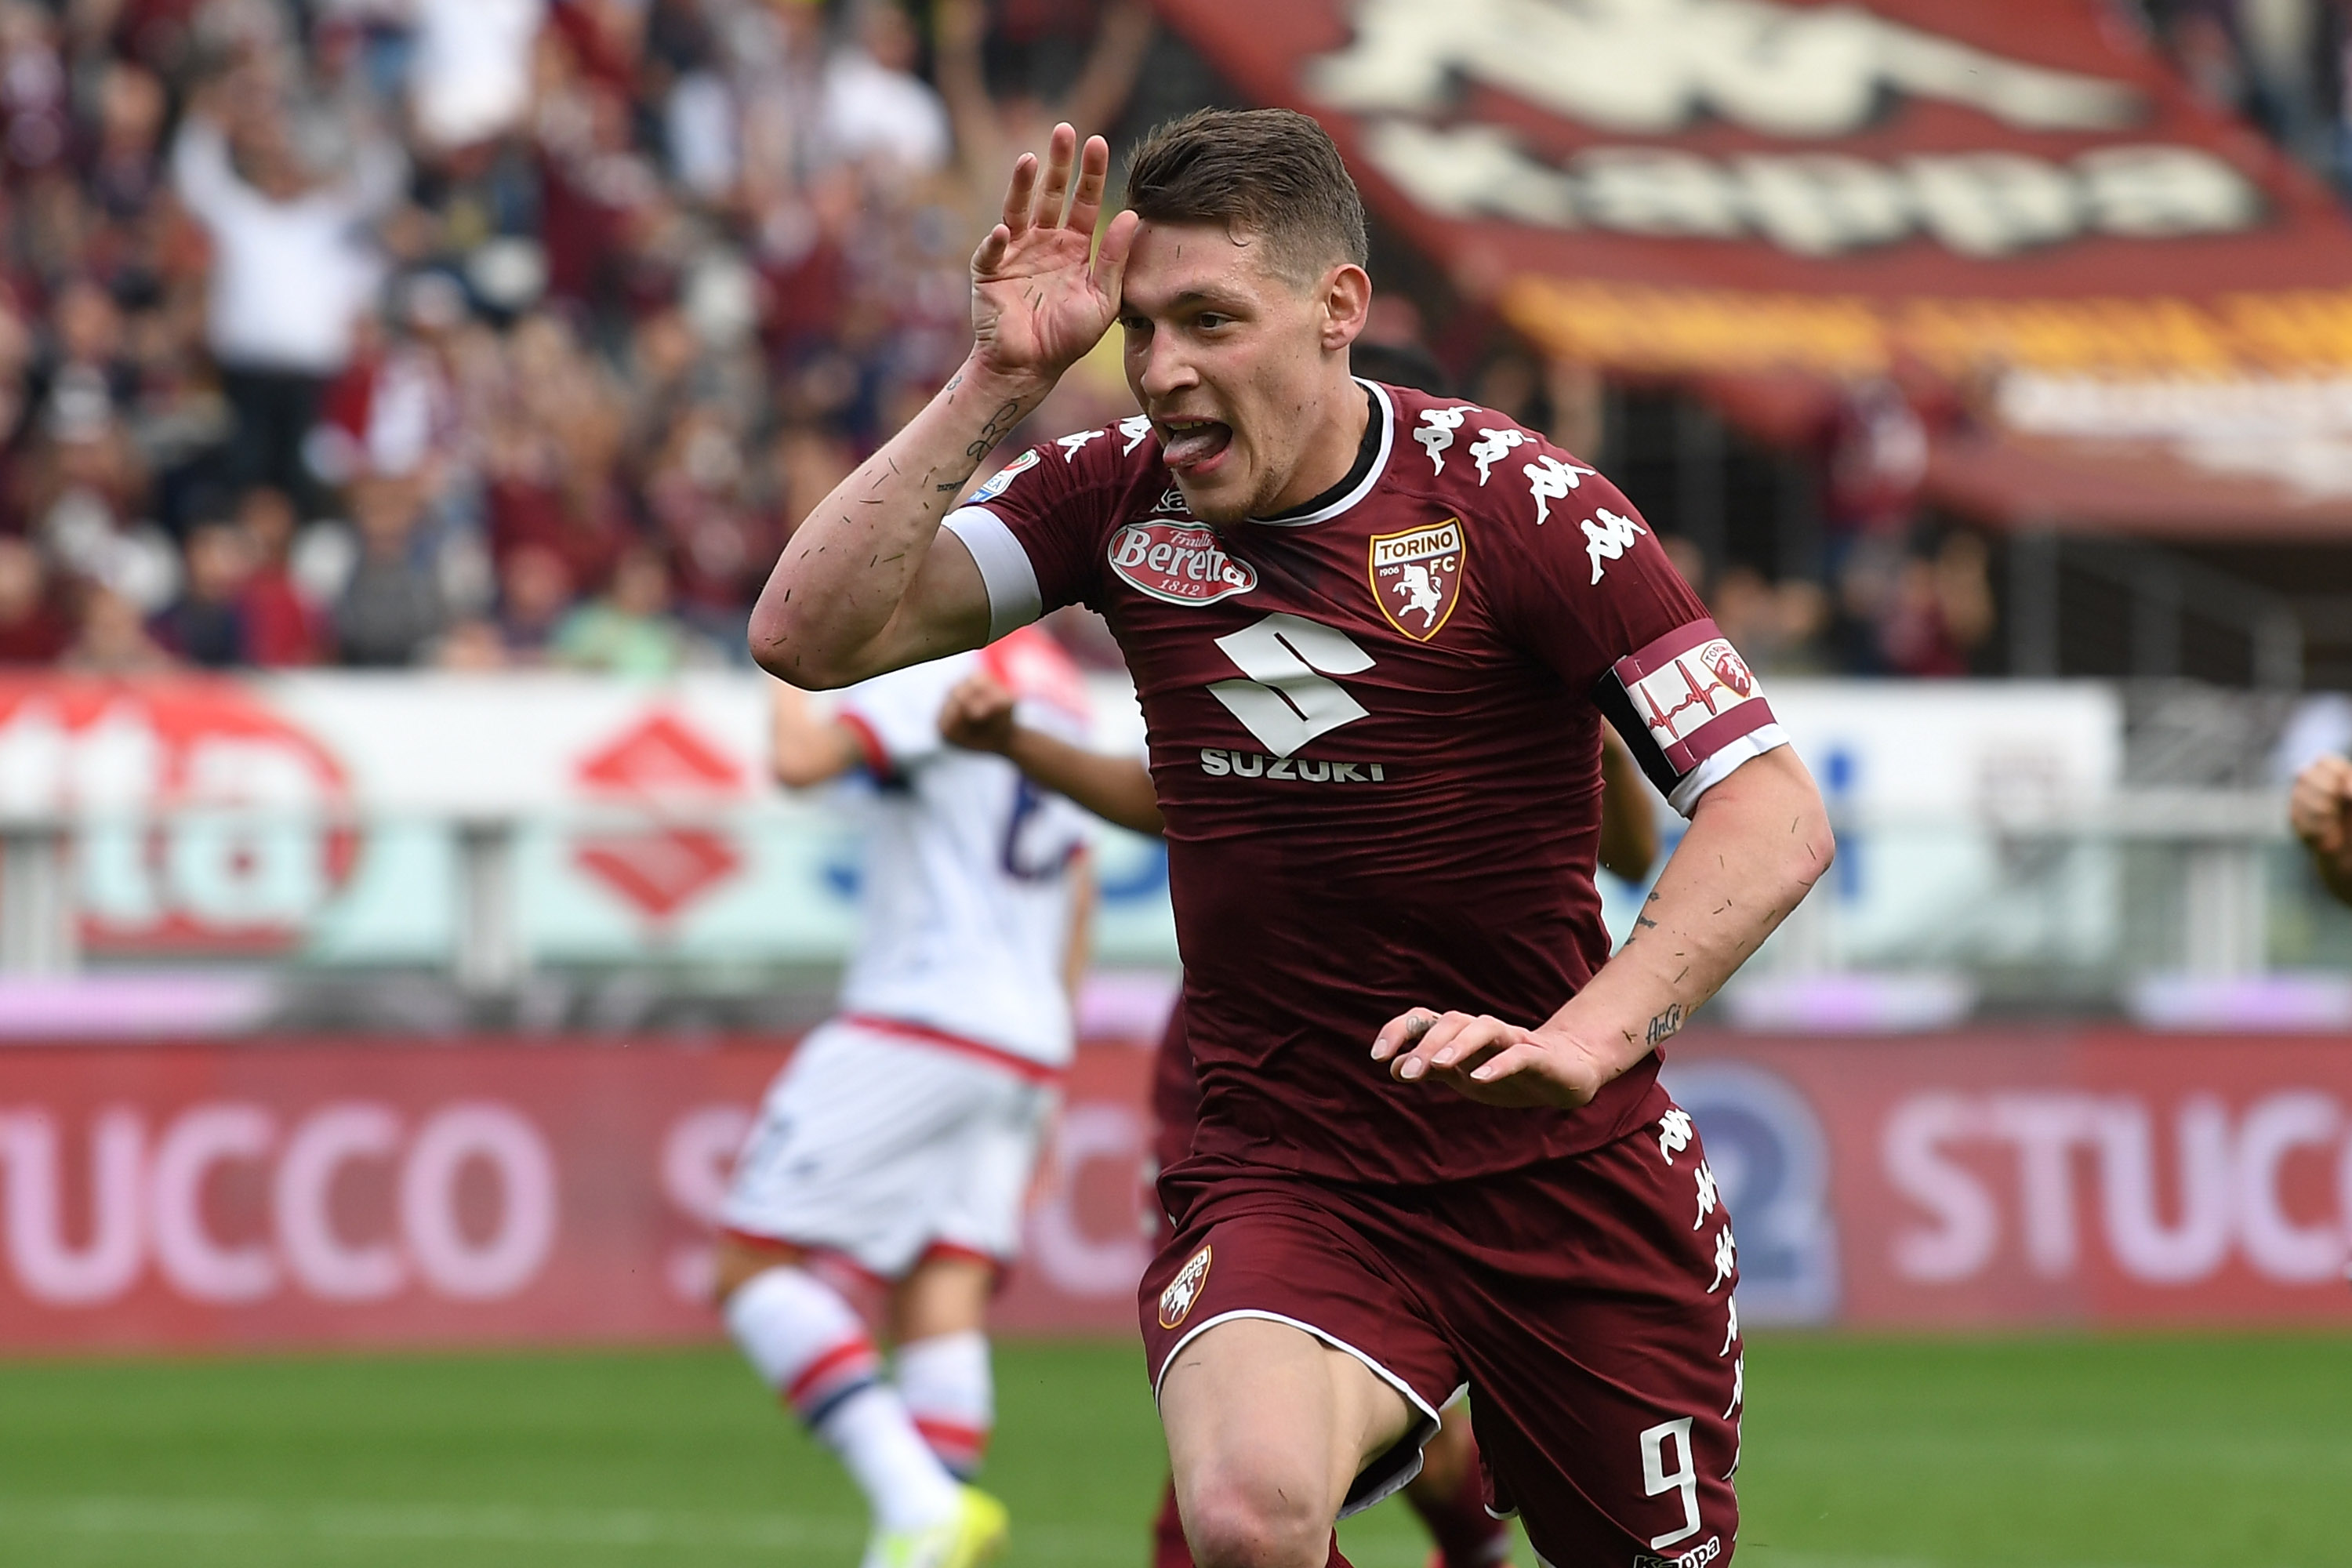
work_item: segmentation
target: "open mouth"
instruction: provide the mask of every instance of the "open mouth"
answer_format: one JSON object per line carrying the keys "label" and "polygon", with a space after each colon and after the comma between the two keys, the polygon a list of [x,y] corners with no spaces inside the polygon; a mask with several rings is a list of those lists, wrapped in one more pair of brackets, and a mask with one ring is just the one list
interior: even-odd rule
{"label": "open mouth", "polygon": [[1207,468],[1229,448],[1233,434],[1230,426],[1221,422],[1198,419],[1164,419],[1158,422],[1161,438],[1163,460],[1171,470],[1189,476]]}

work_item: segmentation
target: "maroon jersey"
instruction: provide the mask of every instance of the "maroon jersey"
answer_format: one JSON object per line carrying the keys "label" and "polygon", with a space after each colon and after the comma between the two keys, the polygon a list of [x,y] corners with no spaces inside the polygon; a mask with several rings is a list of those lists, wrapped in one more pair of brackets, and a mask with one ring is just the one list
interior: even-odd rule
{"label": "maroon jersey", "polygon": [[1592,877],[1601,815],[1600,728],[1605,706],[1676,806],[1780,736],[1753,682],[1624,498],[1590,467],[1491,411],[1369,383],[1378,444],[1368,472],[1337,499],[1304,515],[1213,529],[1189,517],[1143,417],[1053,441],[1016,458],[948,520],[982,570],[997,637],[1054,607],[1082,601],[1107,617],[1136,679],[1166,832],[1190,1043],[1203,1092],[1193,1155],[1340,1180],[1418,1183],[1491,1173],[1599,1146],[1643,1116],[1657,1068],[1649,1058],[1577,1112],[1489,1109],[1430,1085],[1399,1085],[1368,1054],[1378,1027],[1415,1004],[1538,1024],[1581,986],[1610,952]]}

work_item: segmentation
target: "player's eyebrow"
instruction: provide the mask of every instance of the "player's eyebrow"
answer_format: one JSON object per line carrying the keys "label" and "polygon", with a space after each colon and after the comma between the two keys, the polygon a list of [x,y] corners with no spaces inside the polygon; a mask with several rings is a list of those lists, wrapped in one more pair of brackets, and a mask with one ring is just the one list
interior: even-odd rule
{"label": "player's eyebrow", "polygon": [[1247,303],[1236,295],[1212,288],[1195,288],[1186,289],[1163,301],[1141,309],[1137,313],[1149,316],[1175,311],[1192,307],[1204,306],[1230,312],[1240,310]]}

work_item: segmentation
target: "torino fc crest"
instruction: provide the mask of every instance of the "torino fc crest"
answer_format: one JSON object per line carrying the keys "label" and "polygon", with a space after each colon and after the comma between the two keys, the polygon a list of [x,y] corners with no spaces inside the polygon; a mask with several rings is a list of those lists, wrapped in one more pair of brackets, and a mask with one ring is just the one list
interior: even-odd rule
{"label": "torino fc crest", "polygon": [[1160,1323],[1163,1329],[1173,1330],[1183,1322],[1200,1296],[1213,1260],[1213,1247],[1206,1244],[1190,1258],[1160,1297]]}
{"label": "torino fc crest", "polygon": [[1407,636],[1425,643],[1445,624],[1458,601],[1465,563],[1465,540],[1460,521],[1450,518],[1443,522],[1397,533],[1372,536],[1370,542],[1369,572],[1373,594],[1386,620]]}

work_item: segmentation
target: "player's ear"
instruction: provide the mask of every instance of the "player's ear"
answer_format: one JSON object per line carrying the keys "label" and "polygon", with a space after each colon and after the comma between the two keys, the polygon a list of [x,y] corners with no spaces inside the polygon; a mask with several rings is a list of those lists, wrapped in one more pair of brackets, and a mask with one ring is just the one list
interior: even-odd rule
{"label": "player's ear", "polygon": [[1341,352],[1355,341],[1366,324],[1371,295],[1371,282],[1365,268],[1349,262],[1332,268],[1322,282],[1322,347],[1328,352]]}

